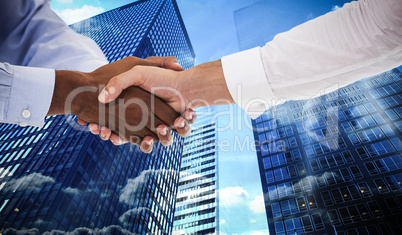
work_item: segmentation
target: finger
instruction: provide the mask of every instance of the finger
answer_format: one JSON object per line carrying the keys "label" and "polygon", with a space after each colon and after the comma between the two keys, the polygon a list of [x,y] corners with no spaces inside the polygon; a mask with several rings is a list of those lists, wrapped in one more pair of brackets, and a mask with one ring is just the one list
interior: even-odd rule
{"label": "finger", "polygon": [[166,125],[159,125],[157,128],[157,134],[162,145],[166,146],[170,146],[173,142],[173,137],[170,131]]}
{"label": "finger", "polygon": [[100,134],[99,135],[101,139],[105,140],[105,141],[110,139],[111,134],[112,134],[110,129],[106,127],[102,127],[100,131]]}
{"label": "finger", "polygon": [[92,134],[97,135],[99,134],[100,130],[100,129],[99,125],[91,123],[91,124],[88,125],[88,128]]}
{"label": "finger", "polygon": [[117,146],[128,143],[128,141],[126,141],[121,138],[117,135],[116,134],[112,134],[110,137],[111,142],[115,145]]}
{"label": "finger", "polygon": [[109,139],[113,144],[117,146],[127,143],[127,141],[125,141],[116,134],[112,133]]}
{"label": "finger", "polygon": [[148,60],[157,63],[155,64],[159,64],[160,67],[173,70],[180,71],[184,70],[183,68],[178,62],[177,58],[173,56],[163,57],[156,57],[152,56],[154,57],[149,57],[145,60]]}
{"label": "finger", "polygon": [[77,118],[77,123],[81,125],[85,125],[89,122],[86,122],[79,118]]}
{"label": "finger", "polygon": [[116,76],[109,80],[108,84],[106,86],[100,93],[98,97],[98,100],[102,103],[107,103],[114,100],[115,99],[120,95],[123,90],[131,86],[139,86],[143,84],[145,80],[144,76],[142,76],[142,75],[138,69],[134,72],[135,67],[121,74]]}
{"label": "finger", "polygon": [[177,117],[174,123],[174,124],[176,132],[182,137],[188,137],[190,135],[191,131],[191,129],[189,125],[186,120],[182,117]]}
{"label": "finger", "polygon": [[197,115],[195,111],[191,109],[186,110],[183,114],[183,117],[186,119],[189,124],[191,124],[195,123],[196,119],[197,119]]}
{"label": "finger", "polygon": [[143,140],[140,145],[140,150],[145,153],[151,153],[153,148],[153,145],[154,141],[152,137],[148,136],[145,136]]}

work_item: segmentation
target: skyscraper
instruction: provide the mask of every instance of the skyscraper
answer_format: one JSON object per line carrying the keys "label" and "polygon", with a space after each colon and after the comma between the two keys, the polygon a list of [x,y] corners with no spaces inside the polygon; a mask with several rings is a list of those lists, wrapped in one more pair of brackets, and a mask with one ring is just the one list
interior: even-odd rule
{"label": "skyscraper", "polygon": [[182,159],[180,171],[180,175],[173,228],[174,234],[213,234],[219,231],[219,227],[218,176],[218,165],[217,136],[216,123],[212,117],[215,113],[214,108],[205,108],[196,112],[204,114],[199,116],[196,123],[192,127],[192,132],[190,136],[185,139]]}
{"label": "skyscraper", "polygon": [[[39,233],[55,230],[68,231],[81,227],[80,231],[95,230],[106,234],[119,232],[143,234],[148,233],[171,233],[183,142],[176,135],[174,145],[167,148],[157,144],[153,153],[149,155],[142,154],[137,148],[129,144],[117,147],[92,135],[83,127],[76,124],[74,116],[56,116],[47,118],[44,129],[32,127],[25,128],[9,124],[0,124],[0,232],[23,229],[30,229]],[[104,13],[75,24],[71,26],[74,30],[95,40],[111,62],[131,55],[143,58],[150,56],[176,56],[183,67],[188,68],[194,65],[194,54],[175,0],[142,0]]]}
{"label": "skyscraper", "polygon": [[267,111],[253,122],[258,159],[270,233],[277,234],[400,234],[402,230],[402,162],[402,73],[395,69],[389,72],[370,78],[365,79],[333,92],[310,100],[288,102]]}

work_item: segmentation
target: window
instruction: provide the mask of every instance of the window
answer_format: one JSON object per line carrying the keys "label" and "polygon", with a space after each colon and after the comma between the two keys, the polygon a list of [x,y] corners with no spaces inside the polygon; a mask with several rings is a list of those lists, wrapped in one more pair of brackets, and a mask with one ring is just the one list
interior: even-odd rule
{"label": "window", "polygon": [[338,215],[336,210],[330,210],[327,212],[331,223],[333,226],[337,226],[341,225],[341,221]]}
{"label": "window", "polygon": [[369,201],[371,202],[367,202],[368,207],[371,212],[375,218],[380,218],[384,215],[383,214],[381,210],[376,201]]}
{"label": "window", "polygon": [[303,229],[300,218],[293,218],[295,219],[290,219],[285,221],[285,225],[286,229],[288,232],[287,234],[302,234],[304,232]]}
{"label": "window", "polygon": [[353,177],[353,178],[357,179],[362,178],[362,175],[358,167],[359,166],[352,166],[348,168],[351,170]]}
{"label": "window", "polygon": [[273,215],[274,218],[277,218],[282,216],[281,210],[278,202],[274,203],[272,203],[271,206],[271,208]]}
{"label": "window", "polygon": [[307,207],[304,197],[300,197],[296,199],[297,205],[300,212],[305,211],[307,211]]}
{"label": "window", "polygon": [[313,228],[312,223],[309,216],[307,215],[306,215],[301,218],[302,220],[302,221],[304,228],[304,232],[309,232],[313,231]]}
{"label": "window", "polygon": [[268,191],[270,200],[278,199],[278,195],[277,191],[276,186],[270,186],[269,188],[268,186]]}
{"label": "window", "polygon": [[270,157],[265,157],[267,158],[263,158],[263,162],[264,168],[265,169],[271,168],[271,164]]}
{"label": "window", "polygon": [[389,197],[384,199],[392,214],[398,214],[402,212],[402,211],[394,197]]}
{"label": "window", "polygon": [[308,195],[307,197],[306,195],[306,200],[308,203],[309,209],[311,210],[316,209],[318,208],[314,195]]}
{"label": "window", "polygon": [[325,187],[326,185],[326,181],[325,183],[324,176],[322,175],[318,175],[315,177],[317,184],[317,186],[320,187]]}
{"label": "window", "polygon": [[375,179],[374,182],[376,184],[377,188],[378,189],[380,193],[388,193],[389,191],[389,190],[384,181],[382,178],[378,178],[380,179]]}
{"label": "window", "polygon": [[310,160],[310,165],[312,169],[312,171],[316,171],[320,170],[320,168],[316,159],[312,159],[314,160]]}
{"label": "window", "polygon": [[361,194],[364,196],[362,197],[369,197],[373,195],[370,188],[367,184],[366,182],[361,182],[363,183],[359,183],[358,186],[359,189]]}
{"label": "window", "polygon": [[316,230],[320,230],[324,229],[323,221],[322,220],[321,215],[317,213],[318,214],[313,214],[312,217],[313,222]]}
{"label": "window", "polygon": [[330,195],[329,191],[323,191],[321,194],[325,206],[329,206],[334,204],[332,198],[331,193]]}
{"label": "window", "polygon": [[273,173],[272,171],[268,171],[266,172],[265,172],[267,184],[269,184],[275,182],[274,175],[273,177]]}
{"label": "window", "polygon": [[285,235],[285,231],[284,226],[282,221],[278,222],[276,222],[274,223],[275,229],[277,235]]}

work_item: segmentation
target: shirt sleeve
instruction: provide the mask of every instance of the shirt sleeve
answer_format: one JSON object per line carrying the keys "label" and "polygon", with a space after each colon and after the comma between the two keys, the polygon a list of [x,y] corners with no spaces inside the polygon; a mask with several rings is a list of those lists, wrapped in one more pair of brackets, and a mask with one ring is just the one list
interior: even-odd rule
{"label": "shirt sleeve", "polygon": [[8,24],[0,24],[0,122],[18,123],[22,125],[29,125],[42,126],[52,100],[55,80],[55,70],[73,70],[85,72],[90,72],[108,63],[107,59],[95,42],[88,38],[75,32],[62,21],[50,7],[50,0],[15,0],[5,1],[0,10],[0,21]]}
{"label": "shirt sleeve", "polygon": [[262,48],[256,48],[221,58],[226,81],[230,92],[233,98],[252,118],[256,118],[271,106],[282,103],[288,100],[313,98],[333,91],[363,78],[373,76],[402,65],[402,2],[398,0],[362,0],[345,4],[342,8],[300,25],[287,32],[279,34]]}
{"label": "shirt sleeve", "polygon": [[0,63],[0,118],[1,122],[15,123],[22,126],[31,125],[40,127],[43,126],[44,118],[48,112],[54,88],[55,74],[54,70],[50,69],[36,68],[20,66],[15,66],[5,63]]}

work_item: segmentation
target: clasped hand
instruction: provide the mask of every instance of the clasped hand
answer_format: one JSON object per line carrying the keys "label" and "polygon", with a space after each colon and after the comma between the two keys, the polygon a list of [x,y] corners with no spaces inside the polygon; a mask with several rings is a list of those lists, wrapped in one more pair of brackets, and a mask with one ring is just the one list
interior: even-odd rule
{"label": "clasped hand", "polygon": [[[171,145],[173,140],[170,130],[177,132],[180,136],[185,137],[189,135],[190,131],[190,124],[195,121],[195,112],[189,109],[184,113],[187,120],[162,100],[139,87],[133,86],[127,88],[112,102],[105,104],[98,102],[98,96],[101,89],[108,83],[110,79],[131,69],[137,66],[151,66],[162,67],[170,69],[182,70],[182,67],[175,62],[177,58],[171,57],[153,57],[146,60],[134,57],[128,57],[102,67],[90,73],[82,73],[74,72],[78,79],[80,85],[72,85],[75,87],[65,101],[71,101],[71,113],[75,114],[78,118],[78,122],[83,125],[91,122],[89,128],[93,134],[100,134],[101,138],[105,140],[109,139],[116,145],[122,144],[128,142],[139,145],[142,151],[147,153],[152,151],[152,147],[154,142],[159,140],[165,146]],[[61,77],[64,71],[56,71],[56,79]]]}

